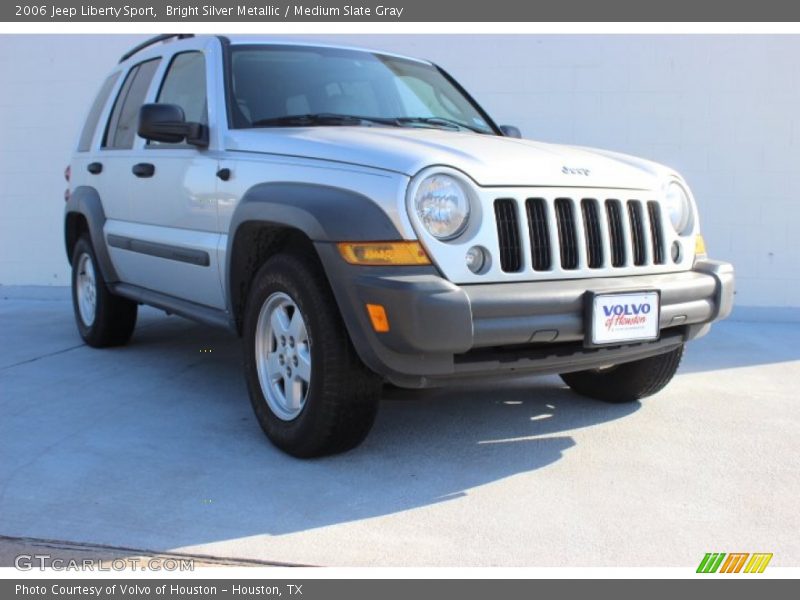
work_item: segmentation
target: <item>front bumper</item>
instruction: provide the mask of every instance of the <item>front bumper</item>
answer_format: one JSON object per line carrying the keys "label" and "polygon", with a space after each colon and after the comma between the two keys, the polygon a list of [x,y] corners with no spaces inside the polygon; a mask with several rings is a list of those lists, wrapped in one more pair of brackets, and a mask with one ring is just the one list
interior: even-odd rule
{"label": "front bumper", "polygon": [[[370,368],[399,385],[423,387],[470,375],[553,373],[580,370],[657,355],[706,333],[711,322],[727,317],[733,306],[734,272],[730,263],[699,259],[691,271],[645,276],[456,286],[438,275],[434,268],[376,268],[347,266],[331,244],[317,245],[355,349]],[[584,347],[584,312],[586,292],[614,292],[658,289],[661,293],[660,336],[659,341],[598,348]],[[391,329],[386,333],[374,333],[365,308],[366,302],[385,306]]]}

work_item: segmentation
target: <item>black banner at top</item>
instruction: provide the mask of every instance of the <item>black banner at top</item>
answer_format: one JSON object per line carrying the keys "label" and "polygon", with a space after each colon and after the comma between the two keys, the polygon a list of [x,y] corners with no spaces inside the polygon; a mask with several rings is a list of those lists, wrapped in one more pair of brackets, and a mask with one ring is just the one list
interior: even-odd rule
{"label": "black banner at top", "polygon": [[671,0],[667,2],[645,2],[641,0],[570,0],[559,2],[532,0],[351,0],[272,1],[268,0],[178,0],[171,2],[148,0],[66,0],[38,1],[19,0],[0,5],[0,22],[196,22],[207,21],[230,22],[555,22],[750,22],[783,22],[800,20],[800,3],[783,0],[761,0],[757,2],[718,2],[691,0]]}

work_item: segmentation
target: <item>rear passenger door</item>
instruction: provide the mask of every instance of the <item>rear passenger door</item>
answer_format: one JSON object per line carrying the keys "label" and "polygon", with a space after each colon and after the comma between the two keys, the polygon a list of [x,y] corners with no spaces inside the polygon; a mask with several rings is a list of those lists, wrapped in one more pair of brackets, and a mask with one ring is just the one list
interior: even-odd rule
{"label": "rear passenger door", "polygon": [[[121,278],[128,283],[207,306],[224,309],[217,257],[217,248],[220,236],[218,230],[216,184],[217,159],[213,148],[200,148],[184,143],[172,144],[146,141],[138,137],[119,172],[120,183],[127,188],[127,207],[124,219],[107,223],[106,232],[112,258]],[[180,105],[188,121],[209,124],[209,65],[203,49],[179,51],[164,58],[162,68],[157,72],[149,96],[137,98],[136,115],[144,101]]]}
{"label": "rear passenger door", "polygon": [[86,173],[80,173],[87,183],[97,190],[107,219],[124,221],[130,218],[128,198],[128,181],[130,174],[130,165],[136,133],[138,114],[138,108],[147,94],[160,61],[157,57],[135,65],[128,71],[118,91],[108,119],[104,126],[99,149],[85,166]]}

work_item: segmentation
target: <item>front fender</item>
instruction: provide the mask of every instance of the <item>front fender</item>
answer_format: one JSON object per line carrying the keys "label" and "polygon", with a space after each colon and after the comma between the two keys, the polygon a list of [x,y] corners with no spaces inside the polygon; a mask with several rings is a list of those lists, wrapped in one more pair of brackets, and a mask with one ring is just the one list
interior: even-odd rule
{"label": "front fender", "polygon": [[238,233],[248,230],[242,227],[256,223],[299,231],[312,242],[361,241],[384,241],[403,240],[402,236],[385,212],[372,200],[365,195],[346,189],[316,184],[285,182],[260,183],[248,189],[238,204],[232,216],[228,232],[225,276],[229,310],[237,315],[244,299],[244,291],[239,284],[248,281],[259,265],[254,265],[247,258],[254,250],[257,257],[259,249],[248,248],[246,243],[247,237],[237,240]]}

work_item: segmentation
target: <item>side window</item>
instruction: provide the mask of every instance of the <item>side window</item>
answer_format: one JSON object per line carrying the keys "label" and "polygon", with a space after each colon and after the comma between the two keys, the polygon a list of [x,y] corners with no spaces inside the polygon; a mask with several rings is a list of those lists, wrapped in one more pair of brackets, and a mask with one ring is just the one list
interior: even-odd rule
{"label": "side window", "polygon": [[154,59],[139,64],[131,69],[124,82],[114,105],[106,131],[103,147],[111,149],[131,149],[136,135],[139,110],[143,103],[160,59]]}
{"label": "side window", "polygon": [[[179,105],[183,110],[187,121],[208,124],[207,98],[205,60],[204,55],[200,52],[193,51],[181,53],[174,56],[169,66],[157,98],[158,103]],[[155,147],[186,147],[186,143],[170,144],[150,141],[147,145]]]}
{"label": "side window", "polygon": [[83,128],[79,139],[78,148],[78,152],[85,152],[90,150],[91,144],[102,110],[106,103],[111,92],[121,73],[117,72],[108,77],[103,84],[96,97],[92,105]]}

